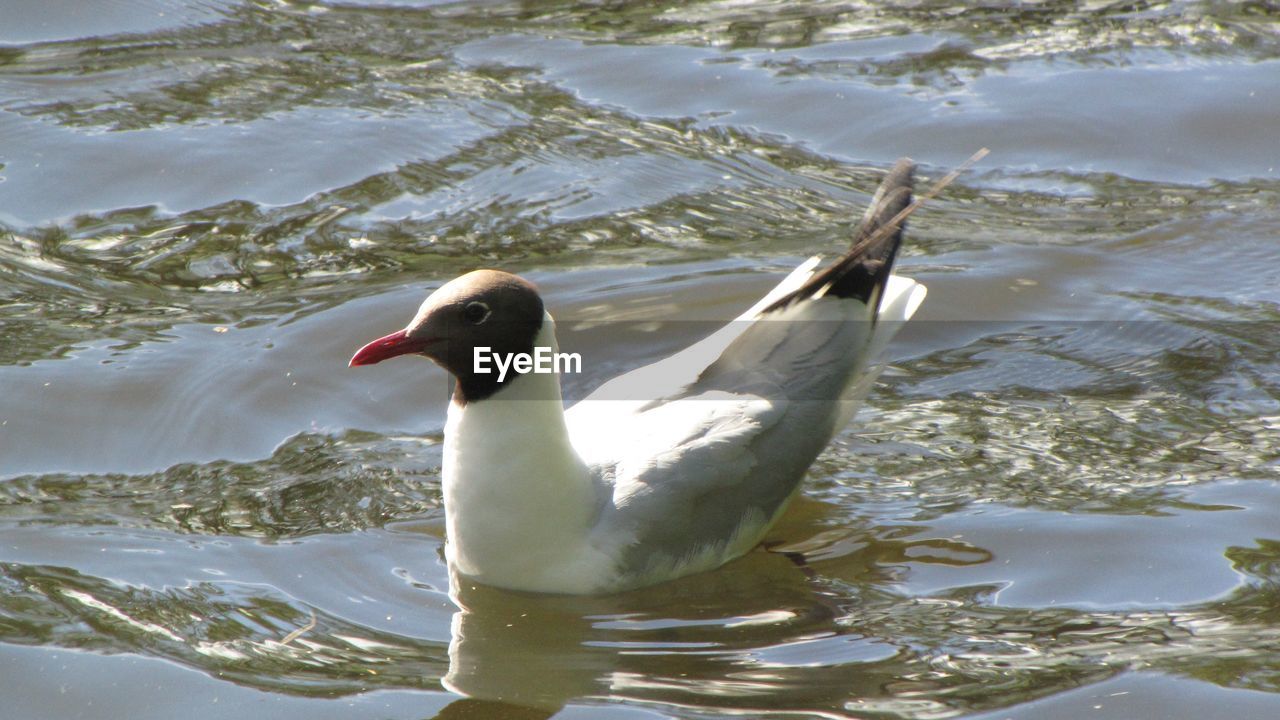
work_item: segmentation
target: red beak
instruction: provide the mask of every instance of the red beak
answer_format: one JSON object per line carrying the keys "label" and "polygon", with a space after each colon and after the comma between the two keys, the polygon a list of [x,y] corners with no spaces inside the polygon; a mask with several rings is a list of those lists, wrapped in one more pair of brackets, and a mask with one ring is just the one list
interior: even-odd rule
{"label": "red beak", "polygon": [[431,339],[417,339],[408,337],[405,330],[401,330],[368,343],[357,351],[349,362],[349,367],[371,365],[396,356],[421,352],[431,343]]}

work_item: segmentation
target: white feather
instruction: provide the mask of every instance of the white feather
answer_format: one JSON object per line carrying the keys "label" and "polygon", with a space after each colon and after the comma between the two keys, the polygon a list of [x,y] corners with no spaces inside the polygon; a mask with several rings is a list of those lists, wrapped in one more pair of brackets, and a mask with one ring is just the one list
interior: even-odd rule
{"label": "white feather", "polygon": [[[529,373],[507,384],[500,394],[480,402],[450,406],[445,434],[444,493],[447,512],[447,559],[461,573],[488,584],[538,592],[585,593],[618,590],[712,568],[752,548],[785,507],[788,500],[760,506],[751,500],[768,488],[731,486],[746,477],[769,476],[771,467],[789,467],[785,443],[776,457],[759,457],[753,443],[793,421],[802,406],[748,391],[699,385],[708,366],[751,376],[752,367],[775,368],[781,355],[798,363],[846,363],[851,370],[848,385],[824,403],[823,416],[803,415],[824,443],[849,420],[877,373],[867,366],[925,298],[925,287],[908,278],[890,277],[876,322],[871,324],[867,306],[856,300],[829,298],[804,299],[755,323],[761,310],[810,279],[819,259],[807,260],[736,321],[678,354],[610,381],[565,413],[557,375]],[[694,506],[705,497],[715,496],[719,525],[692,515]],[[854,358],[832,355],[852,334],[866,333]],[[558,349],[550,314],[534,345]],[[818,329],[843,327],[839,346]],[[689,396],[669,402],[650,402],[683,392]],[[784,389],[787,378],[762,378]],[[676,537],[652,540],[666,529]],[[781,488],[789,499],[795,487]]]}

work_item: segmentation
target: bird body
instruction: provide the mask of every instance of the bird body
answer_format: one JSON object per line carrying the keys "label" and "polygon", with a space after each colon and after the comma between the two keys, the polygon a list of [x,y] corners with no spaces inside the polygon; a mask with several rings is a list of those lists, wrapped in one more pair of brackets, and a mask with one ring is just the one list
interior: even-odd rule
{"label": "bird body", "polygon": [[362,347],[350,364],[362,366],[405,353],[426,354],[458,379],[446,422],[443,473],[449,564],[459,573],[482,583],[528,591],[578,594],[616,592],[714,568],[756,546],[798,491],[803,475],[832,437],[848,423],[878,374],[873,362],[890,338],[924,300],[924,286],[890,273],[902,233],[900,213],[910,204],[911,163],[900,160],[878,191],[848,254],[820,271],[817,258],[804,262],[753,307],[709,337],[672,356],[609,381],[566,412],[556,373],[523,372],[504,379],[476,372],[472,359],[478,346],[525,352],[538,347],[558,352],[554,321],[532,285],[512,274],[480,270],[451,281],[430,296],[407,328]]}

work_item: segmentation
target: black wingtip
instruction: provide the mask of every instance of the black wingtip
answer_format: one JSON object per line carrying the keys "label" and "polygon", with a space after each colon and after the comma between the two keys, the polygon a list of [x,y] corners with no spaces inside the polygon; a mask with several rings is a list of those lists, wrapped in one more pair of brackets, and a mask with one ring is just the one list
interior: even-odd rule
{"label": "black wingtip", "polygon": [[867,304],[878,304],[881,291],[886,284],[903,237],[904,211],[911,205],[915,163],[907,157],[896,162],[879,186],[846,254],[832,264],[817,273],[799,288],[776,301],[762,312],[766,313],[786,307],[797,301],[819,295],[858,299]]}
{"label": "black wingtip", "polygon": [[[859,244],[866,241],[883,227],[887,227],[897,216],[911,204],[915,165],[911,158],[901,158],[895,164],[883,180],[874,195],[855,236],[851,250],[855,249]],[[893,246],[901,239],[903,220],[898,221],[891,232],[898,237]]]}

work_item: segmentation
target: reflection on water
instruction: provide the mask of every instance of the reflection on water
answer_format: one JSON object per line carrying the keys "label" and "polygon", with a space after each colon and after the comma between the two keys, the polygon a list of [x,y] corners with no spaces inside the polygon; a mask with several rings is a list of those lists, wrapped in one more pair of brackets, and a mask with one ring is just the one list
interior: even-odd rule
{"label": "reflection on water", "polygon": [[[1260,3],[996,4],[695,3],[177,2],[104,3],[91,18],[73,3],[0,3],[0,495],[0,660],[4,698],[57,698],[68,713],[170,718],[172,709],[213,718],[192,697],[259,716],[513,717],[954,716],[982,710],[1033,718],[1052,706],[1076,718],[1129,692],[1124,717],[1158,717],[1210,706],[1259,717],[1280,709],[1280,492],[1280,394],[1275,116],[1280,115],[1276,14]],[[402,323],[429,288],[478,265],[519,271],[539,282],[570,343],[594,360],[566,388],[577,395],[624,370],[669,354],[746,306],[805,255],[837,251],[890,161],[911,154],[927,182],[986,145],[993,154],[912,218],[902,269],[930,287],[930,299],[890,349],[891,364],[858,420],[817,462],[801,499],[761,549],[717,572],[608,598],[537,597],[454,583],[443,565],[438,450],[448,385],[439,370],[410,362],[356,383],[344,363],[363,339]]]}
{"label": "reflection on water", "polygon": [[[472,699],[548,712],[587,697],[739,711],[884,712],[917,718],[1019,702],[1139,666],[1236,683],[1213,674],[1234,667],[1245,687],[1269,688],[1266,678],[1245,668],[1268,668],[1280,643],[1275,623],[1277,542],[1232,547],[1227,554],[1245,581],[1223,597],[1166,610],[1002,606],[999,585],[956,586],[932,593],[902,592],[916,570],[933,565],[957,570],[998,560],[988,551],[920,525],[870,519],[863,524],[813,534],[807,543],[750,555],[717,572],[613,597],[591,598],[526,595],[455,582],[451,596],[441,567],[427,581],[384,575],[384,567],[326,570],[321,558],[340,543],[302,539],[270,548],[220,536],[187,536],[175,559],[169,534],[97,529],[90,534],[116,551],[155,554],[161,566],[203,555],[206,545],[221,546],[222,562],[234,556],[272,581],[262,583],[216,577],[177,586],[97,578],[58,564],[67,561],[129,575],[163,574],[148,562],[100,560],[67,530],[56,539],[66,548],[20,550],[57,557],[58,561],[6,563],[2,567],[7,641],[159,656],[247,686],[284,693],[330,697],[379,689],[448,689]],[[290,592],[290,566],[325,577],[295,584],[309,594],[315,582],[334,583],[329,603],[345,593],[367,592],[368,610],[315,607]],[[840,505],[807,499],[776,533],[789,536],[848,522]],[[419,530],[409,526],[387,536],[340,538],[347,554],[368,551],[383,562],[388,543],[413,543]],[[21,545],[48,539],[48,530],[9,533]],[[1097,561],[1065,554],[1064,568]],[[1276,492],[1263,489],[1275,509]]]}

